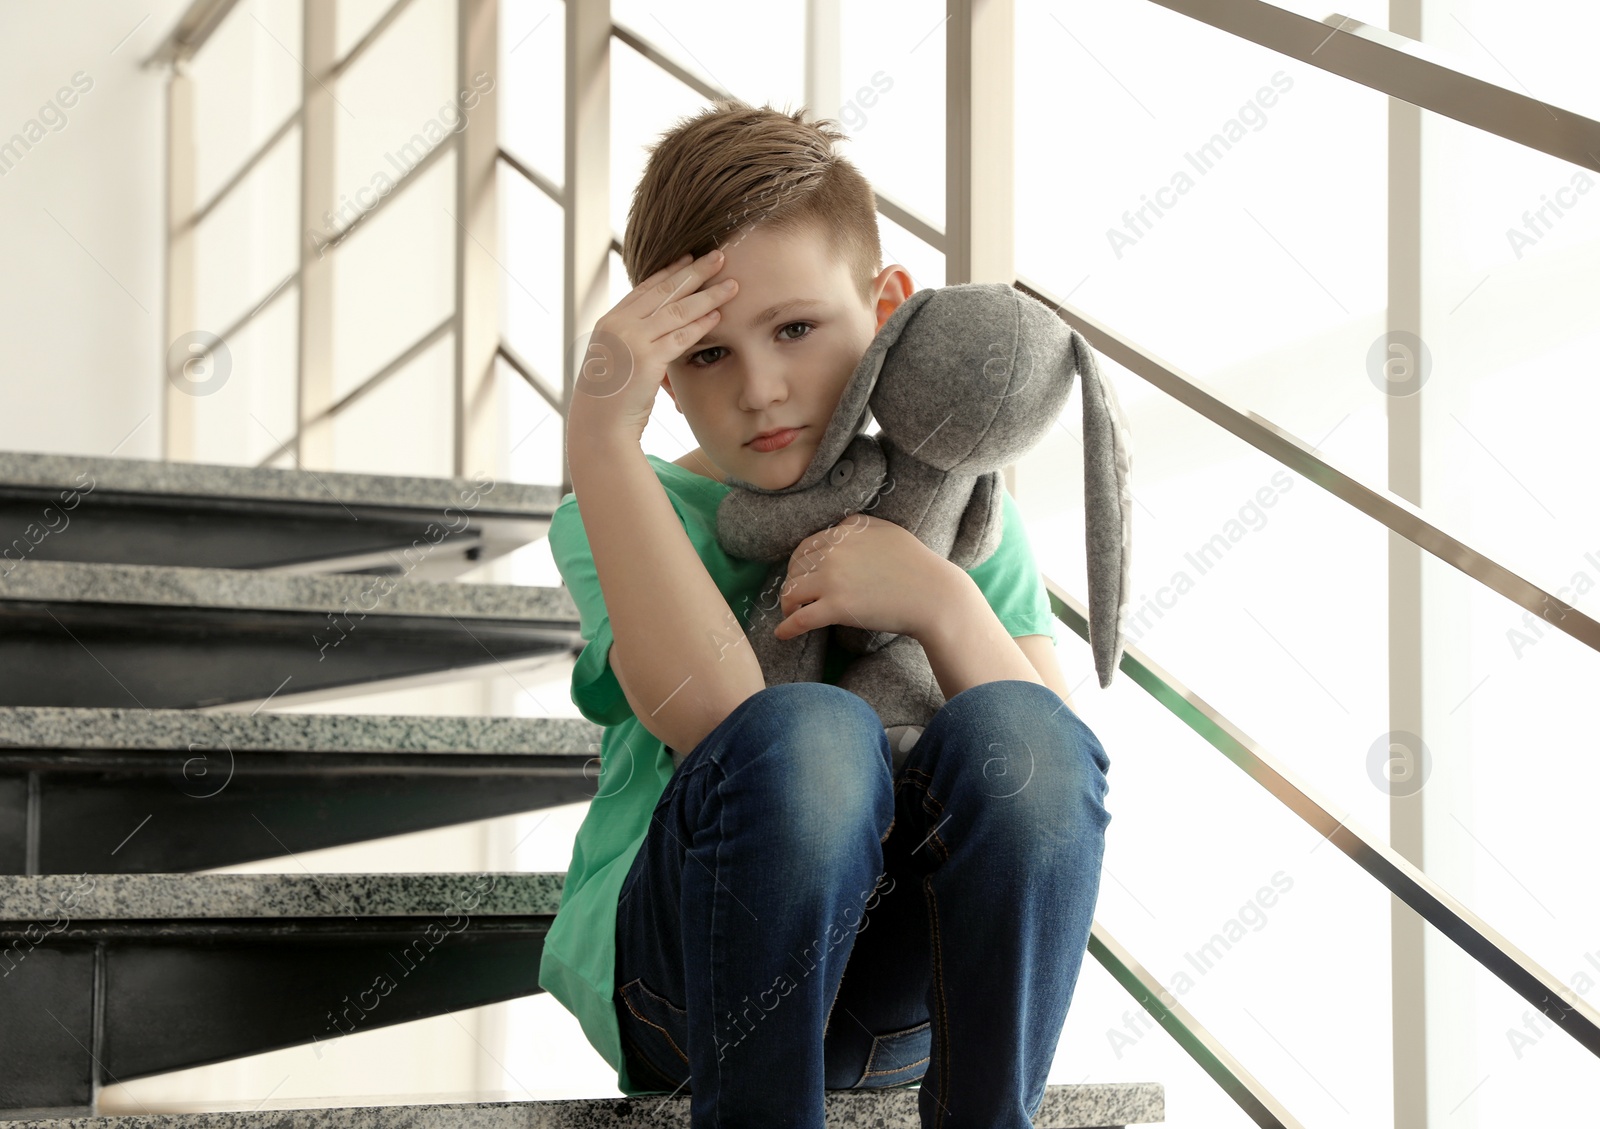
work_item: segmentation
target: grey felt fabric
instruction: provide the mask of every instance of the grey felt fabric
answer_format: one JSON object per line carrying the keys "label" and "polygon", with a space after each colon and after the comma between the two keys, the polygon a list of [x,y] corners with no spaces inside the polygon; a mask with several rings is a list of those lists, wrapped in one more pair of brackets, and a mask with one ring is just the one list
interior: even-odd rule
{"label": "grey felt fabric", "polygon": [[[747,632],[768,684],[821,680],[828,631],[855,657],[837,682],[872,704],[888,731],[898,764],[945,700],[921,646],[914,638],[838,624],[779,641],[772,630],[783,618],[780,597],[793,551],[806,539],[860,511],[897,523],[964,570],[991,557],[1002,537],[1002,468],[1025,455],[1047,434],[1065,407],[1076,374],[1082,378],[1086,534],[1091,646],[1100,687],[1107,688],[1124,649],[1120,622],[1128,604],[1131,534],[1130,452],[1127,426],[1111,385],[1102,379],[1087,341],[1045,304],[1004,283],[971,283],[916,291],[887,319],[863,355],[803,476],[789,488],[767,489],[729,476],[730,491],[717,510],[717,540],[732,555],[773,564],[766,584],[750,615]],[[880,433],[862,434],[875,417]]]}

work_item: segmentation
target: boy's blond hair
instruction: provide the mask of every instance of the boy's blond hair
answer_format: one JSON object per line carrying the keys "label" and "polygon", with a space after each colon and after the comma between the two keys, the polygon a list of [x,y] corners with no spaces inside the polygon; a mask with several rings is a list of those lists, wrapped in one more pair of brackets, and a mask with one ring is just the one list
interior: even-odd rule
{"label": "boy's blond hair", "polygon": [[872,281],[882,268],[874,189],[850,160],[833,152],[833,143],[848,138],[831,119],[807,121],[805,107],[790,113],[727,98],[665,131],[653,147],[630,206],[622,258],[632,286],[689,252],[699,256],[737,240],[746,225],[759,222],[783,234],[811,228],[824,236],[833,254],[848,266],[863,304],[870,302]]}

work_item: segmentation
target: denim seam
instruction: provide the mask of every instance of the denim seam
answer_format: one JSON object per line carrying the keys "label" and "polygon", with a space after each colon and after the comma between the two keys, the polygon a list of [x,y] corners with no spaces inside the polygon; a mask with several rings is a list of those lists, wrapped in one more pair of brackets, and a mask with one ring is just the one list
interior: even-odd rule
{"label": "denim seam", "polygon": [[880,1045],[880,1039],[911,1033],[931,1025],[931,1020],[926,1020],[921,1023],[900,1031],[890,1032],[883,1036],[874,1036],[873,1043],[862,1078],[898,1073],[931,1060],[930,1056],[889,1069],[875,1071],[871,1069]]}
{"label": "denim seam", "polygon": [[934,1129],[938,1129],[943,1122],[942,1114],[948,1109],[945,1100],[948,1096],[949,1076],[949,1031],[942,962],[942,946],[938,923],[937,907],[930,874],[924,878],[923,884],[929,910],[932,965],[932,982],[938,1007],[940,1056],[939,1093],[935,1096],[940,1111],[934,1115]]}
{"label": "denim seam", "polygon": [[923,810],[929,815],[934,826],[927,841],[936,844],[941,862],[949,859],[949,846],[938,836],[937,829],[941,824],[940,816],[943,812],[943,805],[930,792],[931,777],[919,770],[905,769],[908,779],[914,777],[919,778],[911,782],[923,792]]}
{"label": "denim seam", "polygon": [[720,876],[720,862],[721,848],[725,840],[725,823],[726,807],[719,792],[726,779],[726,773],[719,760],[710,760],[722,775],[712,791],[718,810],[717,837],[712,869],[711,910],[707,941],[710,986],[712,998],[711,1027],[711,1047],[717,1071],[717,1094],[719,1098],[724,1092],[723,1077],[721,1071],[721,1053],[717,1045],[715,1029],[721,1011],[717,998],[720,979],[717,974],[717,965],[715,945],[718,898],[718,890],[722,888]]}
{"label": "denim seam", "polygon": [[683,1084],[672,1081],[667,1073],[660,1068],[639,1043],[624,1031],[619,1031],[620,1038],[627,1050],[632,1051],[632,1058],[647,1069],[649,1073],[655,1076],[655,1080],[681,1089]]}
{"label": "denim seam", "polygon": [[673,1051],[688,1064],[688,1057],[679,1047],[668,1030],[644,1016],[633,1006],[632,1001],[627,998],[626,988],[641,983],[637,978],[624,987],[622,991],[623,1000],[632,1014],[646,1025],[660,1031]]}

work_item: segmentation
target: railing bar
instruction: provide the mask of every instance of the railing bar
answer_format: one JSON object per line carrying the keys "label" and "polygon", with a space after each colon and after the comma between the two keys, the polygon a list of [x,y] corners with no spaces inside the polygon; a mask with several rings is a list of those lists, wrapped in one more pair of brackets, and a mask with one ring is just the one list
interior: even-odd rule
{"label": "railing bar", "polygon": [[336,79],[342,76],[398,17],[408,7],[412,0],[396,0],[380,18],[344,56],[334,63],[325,77],[331,79]]}
{"label": "railing bar", "polygon": [[272,291],[248,313],[241,316],[225,330],[217,335],[221,342],[226,343],[252,319],[275,300],[286,288],[292,282],[299,277],[300,271],[297,267],[288,273]]}
{"label": "railing bar", "polygon": [[413,166],[396,181],[393,187],[386,195],[380,196],[377,202],[328,239],[319,243],[322,254],[341,245],[353,232],[396,199],[411,185],[421,178],[446,152],[454,151],[461,135],[452,133],[450,137],[439,141]]}
{"label": "railing bar", "polygon": [[332,418],[408,364],[453,328],[455,317],[451,314],[344,396],[314,417],[306,421],[304,425],[256,465],[262,468],[293,448],[300,434],[311,426]]}
{"label": "railing bar", "polygon": [[333,418],[360,398],[367,394],[434,344],[453,328],[456,318],[453,312],[425,334],[322,412],[305,422],[309,426]]}
{"label": "railing bar", "polygon": [[[1132,645],[1125,644],[1120,669],[1269,793],[1327,839],[1469,955],[1558,1024],[1590,1052],[1600,1057],[1600,1014],[1562,985],[1558,980],[1402,856],[1347,817],[1335,817],[1324,800],[1306,783],[1204,700]],[[1048,576],[1043,577],[1054,614],[1087,642],[1089,635],[1086,609]]]}
{"label": "railing bar", "polygon": [[1517,143],[1592,170],[1600,170],[1600,122],[1455,69],[1431,46],[1335,13],[1321,22],[1260,0],[1152,0],[1163,7],[1354,82]]}
{"label": "railing bar", "polygon": [[147,68],[164,63],[171,63],[194,57],[237,5],[238,0],[193,0],[167,37],[141,63],[141,67]]}
{"label": "railing bar", "polygon": [[298,434],[297,430],[290,439],[283,442],[263,459],[256,464],[257,468],[267,467],[276,459],[293,450]]}
{"label": "railing bar", "polygon": [[509,344],[503,340],[498,344],[497,352],[518,375],[546,400],[559,417],[565,415],[559,396],[554,393],[543,379],[537,375],[532,366],[525,361]]}
{"label": "railing bar", "polygon": [[502,146],[498,152],[498,157],[516,172],[543,192],[559,206],[566,207],[565,193],[552,180],[528,166]]}
{"label": "railing bar", "polygon": [[1087,950],[1162,1027],[1256,1124],[1266,1129],[1302,1129],[1301,1123],[1183,1006],[1097,921],[1092,924]]}
{"label": "railing bar", "polygon": [[218,189],[206,203],[194,211],[190,218],[179,227],[180,232],[195,228],[248,176],[301,119],[301,109],[297,107],[260,147],[238,169],[223,186]]}
{"label": "railing bar", "polygon": [[[708,100],[726,99],[733,97],[730,93],[701,78],[685,68],[639,35],[620,24],[613,22],[612,35]],[[945,234],[933,223],[907,207],[879,193],[875,193],[878,209],[883,215],[943,253],[945,249]]]}
{"label": "railing bar", "polygon": [[915,236],[942,253],[946,251],[945,233],[933,222],[904,205],[875,192],[878,212]]}
{"label": "railing bar", "polygon": [[1051,306],[1067,322],[1080,331],[1093,347],[1188,407],[1470,577],[1555,626],[1592,649],[1600,650],[1600,622],[1503,566],[1427,521],[1413,504],[1386,490],[1372,488],[1340,469],[1296,437],[1256,413],[1237,409],[1222,396],[1079,310],[1052,297],[1040,287],[1018,277],[1016,287]]}
{"label": "railing bar", "polygon": [[693,89],[708,101],[731,98],[731,93],[696,75],[634,32],[613,20],[612,35],[681,82]]}

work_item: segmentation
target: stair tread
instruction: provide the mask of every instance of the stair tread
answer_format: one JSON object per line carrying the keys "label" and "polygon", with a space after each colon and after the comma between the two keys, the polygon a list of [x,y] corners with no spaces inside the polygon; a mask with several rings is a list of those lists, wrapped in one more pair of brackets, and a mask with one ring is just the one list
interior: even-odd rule
{"label": "stair tread", "polygon": [[314,475],[300,470],[123,458],[73,456],[0,450],[0,488],[9,485],[51,489],[84,489],[82,473],[91,475],[96,494],[134,494],[317,503],[321,505],[349,504],[407,509],[437,509],[460,504],[463,492],[479,495],[473,511],[480,516],[493,513],[548,519],[563,496],[556,486],[497,482],[488,490],[475,478],[407,476],[318,470]]}
{"label": "stair tread", "polygon": [[534,753],[590,756],[604,729],[585,719],[385,714],[199,713],[192,710],[106,707],[17,707],[0,707],[0,751],[9,746],[33,749],[168,750],[226,747],[238,751],[416,753]]}
{"label": "stair tread", "polygon": [[[468,1125],[475,1129],[572,1129],[603,1125],[608,1127],[689,1125],[689,1096],[650,1096],[516,1102],[367,1106],[45,1119],[8,1122],[8,1129],[333,1129],[448,1129]],[[1160,1123],[1165,1117],[1164,1086],[1153,1081],[1048,1085],[1033,1124],[1043,1129],[1083,1129],[1100,1126]],[[829,1126],[886,1129],[918,1129],[918,1090],[902,1089],[830,1091],[824,1093],[825,1116]]]}
{"label": "stair tread", "polygon": [[46,561],[15,561],[0,588],[0,602],[47,601],[175,606],[223,609],[257,609],[328,612],[359,618],[362,614],[552,620],[577,626],[577,609],[566,587],[463,583],[365,575],[333,575],[190,567]]}
{"label": "stair tread", "polygon": [[74,922],[278,918],[323,918],[433,916],[469,912],[476,917],[555,915],[566,878],[565,872],[496,872],[486,873],[445,873],[343,874],[133,874],[0,876],[0,922],[55,921],[64,915]]}

